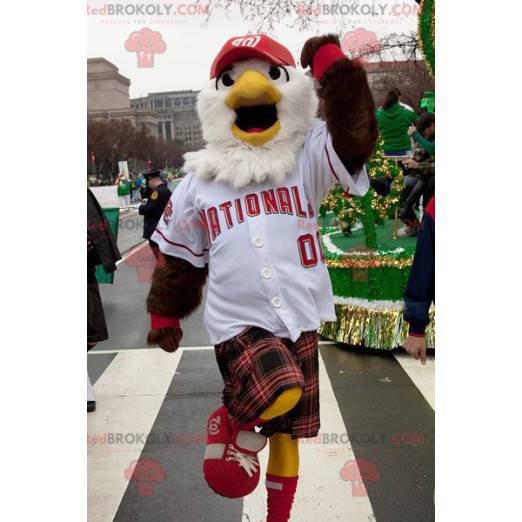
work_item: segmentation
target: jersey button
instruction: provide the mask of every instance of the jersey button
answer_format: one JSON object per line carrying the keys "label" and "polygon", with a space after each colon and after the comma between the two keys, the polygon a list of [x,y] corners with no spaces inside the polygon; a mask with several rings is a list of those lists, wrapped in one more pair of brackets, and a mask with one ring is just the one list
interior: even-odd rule
{"label": "jersey button", "polygon": [[271,299],[271,301],[272,305],[276,308],[280,308],[282,304],[282,301],[280,297],[278,296],[277,296]]}
{"label": "jersey button", "polygon": [[262,237],[258,236],[253,239],[253,244],[258,248],[262,247],[264,243]]}
{"label": "jersey button", "polygon": [[261,272],[263,277],[263,278],[268,279],[272,277],[272,272],[271,268],[267,267],[264,267]]}

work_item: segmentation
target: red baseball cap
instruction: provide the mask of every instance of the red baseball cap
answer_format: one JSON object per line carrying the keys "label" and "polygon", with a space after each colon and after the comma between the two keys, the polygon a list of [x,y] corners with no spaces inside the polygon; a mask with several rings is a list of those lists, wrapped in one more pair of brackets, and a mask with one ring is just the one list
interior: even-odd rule
{"label": "red baseball cap", "polygon": [[212,63],[210,74],[211,79],[216,77],[224,68],[233,63],[242,60],[250,58],[258,58],[267,60],[278,65],[285,65],[295,67],[295,62],[289,50],[278,42],[263,34],[248,35],[233,37],[226,42]]}

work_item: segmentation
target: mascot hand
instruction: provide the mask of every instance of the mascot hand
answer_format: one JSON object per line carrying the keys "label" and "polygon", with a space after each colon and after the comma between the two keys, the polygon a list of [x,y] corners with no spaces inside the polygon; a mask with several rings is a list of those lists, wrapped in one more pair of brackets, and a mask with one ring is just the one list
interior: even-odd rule
{"label": "mascot hand", "polygon": [[313,62],[313,58],[317,50],[323,45],[328,43],[332,43],[340,47],[340,42],[338,36],[333,34],[317,37],[313,37],[307,40],[304,45],[301,54],[300,61],[303,68],[312,67]]}
{"label": "mascot hand", "polygon": [[182,338],[183,334],[181,328],[162,328],[149,330],[147,341],[149,345],[157,345],[167,352],[171,353],[176,351]]}

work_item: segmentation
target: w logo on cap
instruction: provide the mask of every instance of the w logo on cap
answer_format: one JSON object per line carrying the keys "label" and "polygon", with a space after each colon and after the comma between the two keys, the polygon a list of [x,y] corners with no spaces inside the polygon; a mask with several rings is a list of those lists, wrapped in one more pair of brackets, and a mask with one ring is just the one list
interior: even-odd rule
{"label": "w logo on cap", "polygon": [[208,425],[208,433],[211,435],[215,435],[219,433],[221,419],[220,415],[210,419]]}
{"label": "w logo on cap", "polygon": [[262,34],[250,34],[252,35],[234,36],[227,41],[214,60],[211,67],[210,78],[215,78],[227,67],[240,60],[253,59],[261,59],[277,65],[285,65],[295,67],[295,62],[290,51],[285,47],[266,35]]}
{"label": "w logo on cap", "polygon": [[238,47],[254,47],[259,43],[261,39],[261,35],[250,35],[252,36],[241,37],[236,39],[231,42],[231,45]]}

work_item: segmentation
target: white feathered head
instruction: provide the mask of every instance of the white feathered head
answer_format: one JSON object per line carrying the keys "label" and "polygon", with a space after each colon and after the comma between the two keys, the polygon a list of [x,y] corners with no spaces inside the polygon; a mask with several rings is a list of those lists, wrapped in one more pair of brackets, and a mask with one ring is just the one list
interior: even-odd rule
{"label": "white feathered head", "polygon": [[199,151],[185,154],[184,171],[193,171],[196,176],[224,181],[237,188],[269,180],[280,184],[294,167],[298,150],[302,147],[307,132],[313,124],[318,109],[318,101],[312,79],[297,69],[291,54],[285,47],[267,36],[258,34],[231,38],[223,47],[212,64],[209,84],[200,93],[198,99],[198,114],[201,122],[206,148]]}

